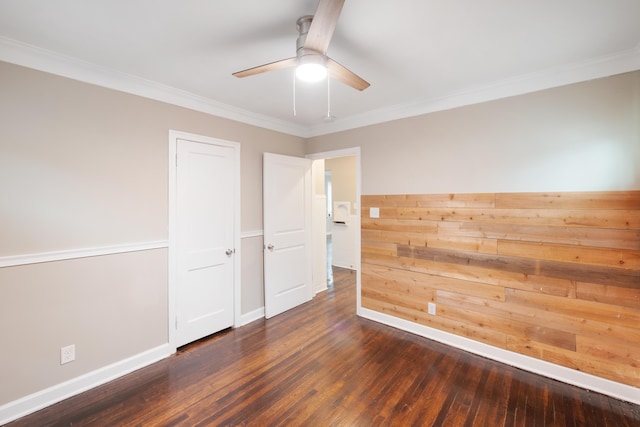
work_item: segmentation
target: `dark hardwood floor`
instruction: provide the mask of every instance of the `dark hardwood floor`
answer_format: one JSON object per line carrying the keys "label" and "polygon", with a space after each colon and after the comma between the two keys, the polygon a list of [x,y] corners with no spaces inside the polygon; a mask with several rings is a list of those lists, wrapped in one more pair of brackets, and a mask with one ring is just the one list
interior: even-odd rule
{"label": "dark hardwood floor", "polygon": [[542,377],[357,317],[355,313],[355,273],[344,269],[334,269],[334,285],[308,303],[269,320],[260,320],[238,329],[225,331],[182,349],[178,354],[136,372],[13,422],[8,426],[233,426],[244,425],[267,426],[503,426],[640,426],[640,407]]}

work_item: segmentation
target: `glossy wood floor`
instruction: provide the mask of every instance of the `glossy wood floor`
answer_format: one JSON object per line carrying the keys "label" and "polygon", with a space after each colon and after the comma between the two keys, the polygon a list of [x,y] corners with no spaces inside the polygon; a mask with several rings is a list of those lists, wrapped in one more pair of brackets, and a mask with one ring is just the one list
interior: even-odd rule
{"label": "glossy wood floor", "polygon": [[349,270],[334,269],[334,286],[309,303],[267,321],[261,320],[240,328],[223,332],[186,348],[174,356],[134,373],[16,421],[11,426],[73,425],[78,426],[233,426],[244,425],[267,426],[497,426],[640,426],[640,407],[529,373],[356,317],[355,312],[355,274]]}

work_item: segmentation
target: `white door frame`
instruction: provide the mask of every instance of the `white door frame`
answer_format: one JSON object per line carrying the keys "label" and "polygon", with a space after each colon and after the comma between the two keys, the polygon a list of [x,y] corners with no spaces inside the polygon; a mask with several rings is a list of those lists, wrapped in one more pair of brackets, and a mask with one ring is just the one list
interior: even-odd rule
{"label": "white door frame", "polygon": [[179,139],[208,144],[229,147],[234,149],[234,160],[235,180],[238,189],[234,193],[234,205],[235,215],[233,227],[235,253],[234,258],[234,327],[241,325],[241,257],[240,224],[241,220],[240,201],[240,143],[173,130],[169,130],[168,163],[168,218],[169,226],[168,233],[169,237],[168,256],[168,331],[169,345],[172,352],[176,351],[177,324],[176,320],[177,310],[176,306],[177,300],[177,255],[176,251],[177,225],[177,180],[177,144]]}
{"label": "white door frame", "polygon": [[360,147],[351,147],[353,148],[348,148],[324,152],[308,154],[306,157],[312,160],[337,158],[340,157],[355,156],[356,160],[356,198],[357,202],[356,217],[356,224],[357,228],[356,233],[356,249],[358,253],[358,263],[356,271],[356,311],[357,315],[361,315],[361,235],[361,205],[361,151]]}

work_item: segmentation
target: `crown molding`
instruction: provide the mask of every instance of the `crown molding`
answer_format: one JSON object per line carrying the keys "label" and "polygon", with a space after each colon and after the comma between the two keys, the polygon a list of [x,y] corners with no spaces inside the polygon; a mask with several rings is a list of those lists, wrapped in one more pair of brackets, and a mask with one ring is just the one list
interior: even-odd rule
{"label": "crown molding", "polygon": [[287,122],[222,103],[188,92],[129,74],[113,70],[102,66],[8,38],[0,36],[0,60],[22,66],[84,82],[132,94],[240,122],[284,133],[302,137],[306,137],[308,132],[306,127]]}
{"label": "crown molding", "polygon": [[633,71],[640,70],[640,41],[634,48],[620,52],[562,66],[522,75],[494,82],[486,85],[471,87],[465,90],[438,98],[424,98],[411,103],[394,105],[337,120],[333,122],[309,128],[307,138],[324,135],[371,125],[455,108],[533,92]]}
{"label": "crown molding", "polygon": [[222,103],[169,86],[117,71],[8,38],[0,36],[0,60],[88,83],[132,94],[240,122],[304,138],[309,138],[381,123],[494,100],[633,71],[640,70],[640,41],[634,48],[616,53],[510,78],[480,86],[470,87],[465,90],[437,98],[423,98],[414,102],[394,105],[339,119],[333,122],[309,127],[263,115]]}

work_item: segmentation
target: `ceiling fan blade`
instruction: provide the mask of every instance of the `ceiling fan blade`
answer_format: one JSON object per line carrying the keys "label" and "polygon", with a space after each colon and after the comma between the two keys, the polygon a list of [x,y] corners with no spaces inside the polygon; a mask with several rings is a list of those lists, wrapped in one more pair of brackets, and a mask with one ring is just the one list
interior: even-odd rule
{"label": "ceiling fan blade", "polygon": [[344,0],[320,0],[305,40],[303,47],[309,49],[325,54],[329,45],[338,19],[344,4]]}
{"label": "ceiling fan blade", "polygon": [[232,75],[241,78],[255,75],[266,72],[271,71],[282,69],[294,66],[297,64],[297,58],[295,57],[277,61],[248,69],[233,73]]}
{"label": "ceiling fan blade", "polygon": [[361,91],[369,87],[371,83],[369,83],[354,73],[332,59],[327,57],[327,66],[330,77],[340,81],[345,84],[357,90]]}

